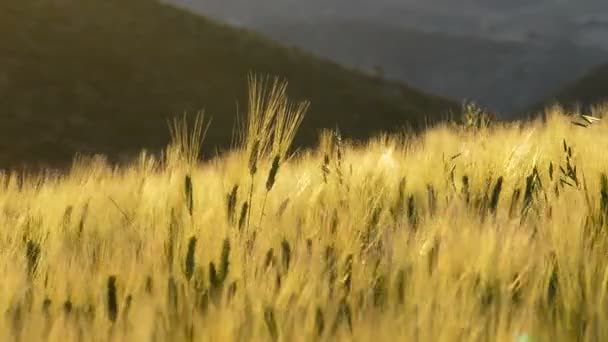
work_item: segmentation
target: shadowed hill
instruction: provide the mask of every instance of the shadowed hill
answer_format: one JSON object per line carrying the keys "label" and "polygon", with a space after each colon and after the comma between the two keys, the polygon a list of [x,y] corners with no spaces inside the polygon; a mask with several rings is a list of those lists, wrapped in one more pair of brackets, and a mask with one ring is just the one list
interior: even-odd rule
{"label": "shadowed hill", "polygon": [[544,101],[532,107],[531,112],[541,110],[546,106],[552,104],[557,103],[569,109],[574,109],[577,107],[584,111],[588,111],[591,106],[603,103],[608,100],[608,63],[592,69],[585,75],[576,81],[569,84]]}
{"label": "shadowed hill", "polygon": [[109,0],[57,1],[0,1],[0,109],[0,168],[25,163],[43,163],[58,166],[71,161],[74,153],[104,153],[114,158],[146,148],[154,151],[165,146],[169,138],[167,119],[185,112],[193,113],[202,109],[214,119],[203,148],[209,153],[229,145],[238,107],[240,113],[246,109],[247,75],[251,72],[281,76],[289,80],[288,95],[295,100],[310,100],[311,106],[295,141],[296,145],[307,146],[316,141],[318,128],[339,126],[346,137],[364,138],[381,130],[395,129],[407,123],[419,128],[423,122],[436,120],[450,109],[459,109],[458,105],[448,100],[350,70],[293,49],[288,49],[248,31],[232,28],[151,0]]}
{"label": "shadowed hill", "polygon": [[384,23],[357,19],[322,18],[292,21],[279,17],[261,21],[257,24],[261,32],[286,44],[298,46],[343,64],[369,70],[380,65],[386,78],[404,82],[421,90],[456,99],[467,99],[472,100],[499,112],[501,117],[506,119],[558,90],[562,86],[584,75],[587,70],[604,62],[607,57],[606,52],[595,48],[578,47],[568,42],[523,42],[495,41],[472,36],[426,32],[415,29],[393,27]]}

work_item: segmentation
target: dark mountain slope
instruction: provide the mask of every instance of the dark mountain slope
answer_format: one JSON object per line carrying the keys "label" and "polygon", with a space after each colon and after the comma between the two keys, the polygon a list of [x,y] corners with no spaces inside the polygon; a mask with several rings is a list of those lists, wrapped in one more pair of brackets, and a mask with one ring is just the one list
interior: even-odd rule
{"label": "dark mountain slope", "polygon": [[296,142],[299,146],[315,142],[317,129],[339,125],[346,136],[364,138],[380,130],[389,130],[407,123],[417,126],[426,120],[434,121],[449,109],[458,108],[453,102],[394,83],[367,76],[306,54],[295,49],[288,49],[250,32],[232,28],[151,0],[100,0],[62,1],[40,0],[36,1],[0,1],[0,149],[0,168],[25,163],[43,163],[59,165],[69,162],[75,152],[102,153],[115,157],[144,148],[155,150],[164,147],[168,140],[167,118],[203,109],[214,119],[204,148],[209,154],[217,147],[228,147],[236,114],[236,100],[242,112],[246,106],[247,73],[252,72],[282,76],[290,80],[289,93],[292,98],[311,100],[311,107]]}
{"label": "dark mountain slope", "polygon": [[596,105],[608,101],[608,63],[593,69],[577,80],[563,87],[554,94],[543,101],[530,108],[530,112],[542,110],[545,106],[557,103],[569,109],[575,109],[578,107],[584,111],[588,111],[592,105]]}

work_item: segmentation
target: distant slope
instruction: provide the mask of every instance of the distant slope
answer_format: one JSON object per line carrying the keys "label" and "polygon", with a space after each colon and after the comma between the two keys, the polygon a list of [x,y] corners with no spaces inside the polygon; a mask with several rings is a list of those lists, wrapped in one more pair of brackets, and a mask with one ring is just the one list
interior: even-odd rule
{"label": "distant slope", "polygon": [[590,106],[601,102],[608,101],[608,62],[589,71],[588,73],[579,79],[563,87],[553,95],[548,97],[543,101],[531,107],[530,112],[542,110],[545,106],[557,103],[567,108],[573,109],[578,106],[583,110],[588,110]]}
{"label": "distant slope", "polygon": [[546,44],[542,43],[503,42],[469,36],[422,32],[417,30],[395,27],[376,21],[332,18],[326,19],[321,18],[296,21],[278,18],[257,22],[255,28],[283,43],[297,46],[344,64],[369,70],[377,65],[382,67],[387,78],[401,81],[428,92],[456,99],[467,99],[474,100],[507,116],[518,112],[557,90],[561,86],[581,76],[590,68],[608,59],[608,52],[599,49],[584,48],[565,42]]}
{"label": "distant slope", "polygon": [[608,3],[604,0],[566,1],[544,0],[457,0],[305,0],[162,0],[177,4],[222,20],[236,21],[246,25],[271,22],[277,18],[288,21],[302,20],[309,21],[323,17],[359,19],[366,21],[418,30],[479,37],[497,41],[509,40],[549,42],[568,42],[581,46],[608,48]]}
{"label": "distant slope", "polygon": [[230,143],[238,101],[240,112],[246,108],[246,78],[249,71],[282,76],[289,80],[289,94],[295,99],[308,99],[313,103],[295,143],[303,146],[315,142],[318,128],[340,126],[346,136],[364,138],[381,130],[390,130],[407,123],[419,125],[426,120],[433,121],[456,105],[451,101],[352,71],[293,49],[288,49],[250,32],[231,28],[152,0],[92,0],[70,1],[39,0],[35,1],[0,1],[0,168],[21,163],[63,164],[70,161],[74,152],[103,153],[115,157],[144,148],[157,149],[164,147],[168,140],[167,118],[203,109],[214,119],[206,140],[205,149],[209,153]]}

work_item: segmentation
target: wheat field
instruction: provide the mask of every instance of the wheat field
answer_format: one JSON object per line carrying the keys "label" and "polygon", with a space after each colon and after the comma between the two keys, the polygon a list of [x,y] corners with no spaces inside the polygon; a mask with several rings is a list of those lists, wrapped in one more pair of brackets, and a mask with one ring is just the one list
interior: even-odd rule
{"label": "wheat field", "polygon": [[[586,117],[579,126],[572,123],[574,116],[557,107],[548,109],[546,119],[521,124],[495,124],[476,121],[443,124],[418,135],[382,136],[361,145],[342,140],[337,131],[323,131],[317,148],[293,154],[289,147],[300,122],[305,119],[306,103],[289,103],[283,85],[251,79],[249,112],[239,132],[236,150],[204,163],[197,160],[206,129],[213,129],[212,122],[199,115],[193,126],[181,119],[170,123],[174,140],[162,156],[143,154],[129,166],[111,167],[101,157],[77,159],[69,173],[22,177],[17,174],[2,174],[0,196],[0,309],[5,315],[0,321],[0,341],[535,341],[608,341],[608,250],[608,182],[607,123]],[[600,118],[605,111],[599,106],[593,115]]]}

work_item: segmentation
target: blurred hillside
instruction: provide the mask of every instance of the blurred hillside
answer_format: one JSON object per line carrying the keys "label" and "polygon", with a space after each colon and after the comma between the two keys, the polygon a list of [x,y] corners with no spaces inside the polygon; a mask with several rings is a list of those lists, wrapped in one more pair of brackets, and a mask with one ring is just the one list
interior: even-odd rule
{"label": "blurred hillside", "polygon": [[166,119],[188,112],[193,113],[202,109],[214,120],[207,137],[204,151],[209,153],[229,145],[237,111],[244,112],[246,107],[247,74],[251,72],[282,76],[290,82],[288,93],[295,100],[311,100],[312,106],[296,139],[296,145],[308,145],[315,142],[319,128],[339,126],[345,135],[361,139],[382,130],[394,130],[406,124],[417,126],[436,119],[449,109],[458,108],[457,104],[440,97],[432,96],[394,82],[389,82],[347,69],[295,49],[286,48],[247,30],[236,29],[152,0],[131,0],[127,2],[115,0],[55,1],[0,1],[0,102],[3,113],[0,117],[0,165],[4,167],[33,162],[59,165],[69,162],[75,152],[107,154],[114,158],[145,148],[155,150],[165,146],[169,137]]}

